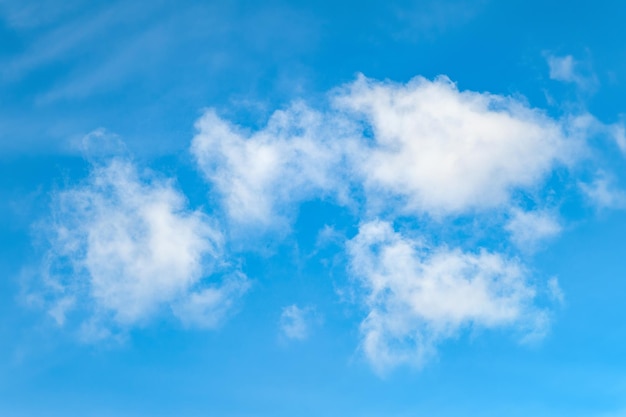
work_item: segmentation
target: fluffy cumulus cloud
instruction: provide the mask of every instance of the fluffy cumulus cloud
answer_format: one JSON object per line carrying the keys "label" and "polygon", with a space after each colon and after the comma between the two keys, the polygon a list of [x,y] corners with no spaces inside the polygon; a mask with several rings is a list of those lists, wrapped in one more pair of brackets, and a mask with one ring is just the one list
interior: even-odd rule
{"label": "fluffy cumulus cloud", "polygon": [[198,133],[193,141],[192,152],[201,170],[222,195],[228,214],[236,220],[266,224],[277,220],[276,216],[291,203],[327,196],[341,196],[345,202],[348,190],[360,189],[366,192],[369,209],[389,209],[389,202],[402,203],[393,209],[416,215],[427,214],[438,217],[476,210],[506,207],[514,190],[535,187],[556,166],[567,166],[575,162],[582,150],[581,137],[588,122],[583,118],[562,121],[554,119],[514,98],[460,90],[445,76],[432,81],[418,77],[406,84],[374,81],[361,76],[356,81],[333,91],[331,108],[324,111],[314,111],[300,104],[274,114],[264,129],[251,133],[238,129],[209,110],[197,123]]}
{"label": "fluffy cumulus cloud", "polygon": [[395,231],[388,222],[372,221],[361,226],[358,235],[348,242],[351,272],[362,288],[364,301],[369,313],[361,325],[362,349],[375,368],[381,371],[403,363],[419,366],[434,353],[437,343],[456,334],[462,329],[468,327],[492,328],[499,327],[517,327],[530,334],[539,334],[544,331],[546,314],[534,307],[535,289],[528,283],[526,270],[517,260],[483,250],[475,253],[468,253],[445,247],[430,247],[421,240],[403,236]]}
{"label": "fluffy cumulus cloud", "polygon": [[[406,84],[373,80],[360,75],[357,80],[332,90],[326,107],[313,109],[300,102],[272,114],[266,126],[254,131],[240,128],[209,109],[199,121],[191,150],[200,170],[220,197],[226,216],[239,225],[264,228],[289,225],[300,202],[315,199],[330,199],[336,203],[351,205],[355,223],[361,224],[358,234],[346,243],[353,292],[364,295],[360,299],[367,314],[361,325],[362,351],[375,367],[382,371],[400,364],[420,365],[436,351],[437,344],[467,328],[511,327],[535,336],[545,333],[548,313],[536,307],[536,294],[522,260],[486,248],[454,249],[436,236],[427,235],[458,218],[475,216],[475,226],[501,237],[498,250],[523,253],[561,232],[557,203],[545,201],[541,190],[555,170],[572,170],[586,154],[586,137],[608,129],[587,113],[554,118],[515,97],[461,90],[445,76],[430,80],[418,76]],[[297,305],[283,310],[283,330],[287,337],[304,338],[306,326]],[[393,229],[399,217],[424,223],[422,240],[401,235]],[[427,241],[439,241],[437,248],[428,246]]]}
{"label": "fluffy cumulus cloud", "polygon": [[212,110],[207,111],[196,125],[198,132],[193,140],[191,150],[202,172],[222,197],[226,211],[230,219],[246,226],[269,227],[279,225],[289,219],[292,205],[303,200],[321,197],[345,197],[346,191],[344,182],[343,159],[349,142],[351,127],[346,121],[326,116],[297,102],[287,110],[275,112],[265,128],[257,132],[249,133],[223,120]]}
{"label": "fluffy cumulus cloud", "polygon": [[247,280],[242,275],[234,274],[218,281],[211,273],[223,267],[223,236],[213,222],[202,212],[187,210],[185,197],[173,187],[172,181],[160,179],[149,173],[141,175],[133,164],[126,160],[114,159],[104,164],[94,166],[90,175],[81,185],[54,193],[51,222],[44,230],[50,245],[44,272],[51,315],[62,325],[72,310],[79,310],[84,317],[86,311],[90,318],[84,320],[86,333],[101,335],[112,326],[124,328],[148,322],[153,316],[170,310],[185,323],[208,327],[215,326],[225,315],[229,307],[248,287]]}
{"label": "fluffy cumulus cloud", "polygon": [[432,81],[419,77],[404,85],[370,80],[360,77],[356,82],[348,86],[337,98],[339,105],[363,115],[373,130],[374,144],[366,149],[366,156],[357,168],[370,192],[371,199],[389,193],[404,197],[408,212],[438,215],[462,213],[469,210],[490,208],[507,205],[512,191],[535,186],[555,166],[574,162],[578,145],[575,137],[568,137],[566,126],[512,98],[490,94],[459,90],[449,79],[442,77]]}

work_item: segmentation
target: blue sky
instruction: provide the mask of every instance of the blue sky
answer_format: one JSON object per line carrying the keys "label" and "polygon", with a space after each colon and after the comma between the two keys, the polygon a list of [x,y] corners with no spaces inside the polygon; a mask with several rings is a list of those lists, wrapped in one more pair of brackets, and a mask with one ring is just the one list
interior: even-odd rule
{"label": "blue sky", "polygon": [[624,321],[626,204],[626,50],[623,44],[626,6],[618,1],[577,2],[468,0],[371,2],[238,1],[68,2],[0,0],[0,416],[443,416],[569,416],[616,417],[626,416],[626,325]]}

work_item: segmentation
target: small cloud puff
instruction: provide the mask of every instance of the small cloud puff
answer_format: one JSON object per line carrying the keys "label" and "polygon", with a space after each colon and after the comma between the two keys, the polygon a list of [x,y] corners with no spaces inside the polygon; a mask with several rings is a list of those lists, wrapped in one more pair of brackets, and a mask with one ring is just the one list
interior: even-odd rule
{"label": "small cloud puff", "polygon": [[562,57],[558,57],[550,55],[547,58],[550,71],[549,74],[550,78],[554,80],[569,82],[573,82],[576,80],[577,76],[574,68],[575,64],[573,56],[569,55]]}
{"label": "small cloud puff", "polygon": [[238,274],[221,282],[214,274],[225,266],[222,235],[213,221],[201,212],[188,210],[184,196],[174,188],[171,180],[160,180],[151,175],[141,175],[129,160],[113,159],[102,165],[94,165],[90,176],[79,185],[54,193],[49,224],[39,229],[50,245],[42,272],[50,315],[62,326],[72,311],[76,311],[83,323],[83,336],[97,338],[106,336],[112,328],[124,329],[149,322],[154,316],[170,310],[186,324],[212,328],[223,319],[231,304],[245,292],[248,286],[245,276]]}
{"label": "small cloud puff", "polygon": [[540,242],[558,236],[562,229],[554,213],[543,210],[537,211],[524,211],[517,209],[513,209],[512,214],[505,228],[511,235],[511,239],[515,245],[524,250],[533,250]]}
{"label": "small cloud puff", "polygon": [[309,337],[313,326],[319,321],[314,309],[310,307],[301,308],[294,304],[283,308],[280,319],[280,330],[283,337],[293,340],[304,340]]}
{"label": "small cloud puff", "polygon": [[615,185],[612,178],[605,171],[598,171],[596,174],[594,179],[589,183],[580,182],[579,185],[580,189],[591,204],[598,209],[621,209],[626,208],[626,193]]}
{"label": "small cloud puff", "polygon": [[565,296],[560,286],[556,277],[553,277],[548,280],[548,295],[555,301],[562,305],[565,303]]}
{"label": "small cloud puff", "polygon": [[567,83],[572,83],[582,90],[586,90],[587,91],[596,89],[598,84],[597,78],[590,68],[583,67],[582,63],[574,59],[573,55],[559,56],[547,54],[546,57],[549,68],[549,73],[550,79]]}

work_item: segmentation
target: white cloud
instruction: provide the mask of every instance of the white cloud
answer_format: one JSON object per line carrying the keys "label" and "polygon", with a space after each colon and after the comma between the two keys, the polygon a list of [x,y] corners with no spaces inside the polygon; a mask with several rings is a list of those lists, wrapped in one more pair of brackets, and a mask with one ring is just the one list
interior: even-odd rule
{"label": "white cloud", "polygon": [[420,366],[435,353],[437,344],[443,340],[457,335],[460,330],[470,327],[481,328],[511,327],[535,337],[545,331],[546,313],[533,306],[536,291],[527,281],[525,269],[518,261],[485,251],[470,253],[444,247],[430,247],[416,239],[405,237],[394,231],[390,224],[382,221],[372,221],[361,226],[358,235],[348,243],[351,271],[364,293],[364,303],[368,310],[368,315],[361,325],[363,351],[370,362],[380,372],[401,364]]}
{"label": "white cloud", "polygon": [[289,339],[302,340],[309,338],[311,327],[315,320],[314,313],[311,308],[301,308],[294,304],[283,308],[280,320],[280,328],[282,335]]}
{"label": "white cloud", "polygon": [[519,209],[514,209],[509,222],[505,225],[505,229],[511,234],[511,240],[519,247],[525,249],[534,249],[537,244],[544,240],[555,237],[560,233],[562,229],[554,214],[544,210],[534,211],[523,211]]}
{"label": "white cloud", "polygon": [[[475,225],[510,241],[509,251],[534,249],[539,242],[557,236],[561,230],[556,211],[549,211],[540,191],[555,170],[572,168],[588,154],[587,138],[600,135],[620,136],[614,125],[604,125],[588,113],[568,114],[558,120],[518,99],[494,94],[460,90],[445,76],[431,81],[418,76],[405,84],[378,81],[359,76],[357,80],[333,90],[329,96],[330,105],[316,111],[300,102],[272,114],[266,126],[251,132],[221,119],[214,110],[208,110],[197,123],[191,151],[202,173],[219,196],[231,224],[246,230],[288,227],[300,202],[321,198],[348,205],[362,224],[358,235],[347,243],[351,271],[360,284],[347,290],[361,289],[366,294],[362,301],[369,312],[361,326],[363,351],[375,367],[381,371],[402,364],[422,365],[443,340],[457,335],[462,329],[504,327],[524,332],[528,340],[541,336],[548,325],[548,313],[535,305],[536,293],[522,264],[516,258],[483,250],[466,252],[446,247],[445,241],[435,248],[395,232],[389,223],[370,219],[408,216],[439,227],[446,221],[474,216]],[[305,338],[307,328],[296,305],[284,310],[281,324],[286,337]],[[564,299],[555,279],[542,288],[558,301]],[[524,212],[517,206],[521,193],[539,208]],[[318,245],[337,238],[329,227],[319,236]]]}
{"label": "white cloud", "polygon": [[553,300],[557,301],[561,305],[565,303],[565,296],[560,286],[556,277],[553,277],[548,280],[547,285],[548,293]]}
{"label": "white cloud", "polygon": [[213,328],[219,326],[225,318],[233,309],[233,305],[250,287],[250,283],[246,276],[239,272],[225,278],[221,286],[207,287],[191,293],[186,297],[172,305],[173,312],[185,325],[189,326],[205,328]]}
{"label": "white cloud", "polygon": [[586,75],[582,72],[586,69],[582,67],[582,63],[574,59],[573,55],[557,56],[547,54],[546,58],[548,63],[550,79],[563,82],[576,84],[580,88],[584,90],[590,90],[596,88],[598,81],[594,74],[587,68],[587,72],[590,73]]}
{"label": "white cloud", "polygon": [[267,227],[284,224],[290,216],[293,204],[306,199],[332,196],[344,198],[346,193],[343,170],[343,158],[350,125],[340,120],[327,118],[301,104],[297,103],[286,110],[275,112],[264,129],[253,133],[247,133],[223,120],[212,110],[208,110],[196,124],[198,132],[193,140],[191,150],[200,168],[206,177],[223,197],[224,206],[229,217],[237,223]]}
{"label": "white cloud", "polygon": [[598,171],[592,182],[588,184],[580,182],[579,185],[583,193],[594,206],[599,209],[619,209],[626,208],[626,193],[622,190],[618,189],[613,182],[612,178],[606,173],[602,171]]}
{"label": "white cloud", "polygon": [[548,63],[550,72],[549,75],[551,79],[561,81],[570,82],[574,82],[577,77],[575,70],[575,62],[572,55],[568,55],[563,57],[559,57],[550,55],[547,58]]}
{"label": "white cloud", "polygon": [[[223,316],[225,309],[247,289],[246,280],[242,277],[219,283],[212,274],[223,265],[223,237],[213,222],[201,212],[187,210],[185,197],[173,187],[172,180],[161,180],[148,173],[139,174],[132,163],[122,159],[113,159],[103,165],[94,166],[89,178],[80,185],[54,193],[50,224],[42,230],[46,235],[50,245],[44,272],[50,299],[50,312],[61,325],[73,309],[92,316],[83,327],[88,328],[94,325],[125,327],[144,324],[154,316],[170,309],[185,323],[211,327]],[[91,333],[103,334],[101,330],[90,329]]]}
{"label": "white cloud", "polygon": [[575,137],[568,137],[567,126],[512,98],[485,93],[458,90],[452,82],[444,77],[431,81],[418,77],[404,85],[387,82],[380,82],[361,77],[357,81],[341,90],[336,99],[339,106],[362,114],[374,131],[374,143],[365,150],[366,154],[354,169],[362,176],[372,200],[391,194],[403,197],[406,201],[405,210],[415,213],[428,213],[436,216],[461,213],[477,209],[488,209],[507,205],[512,191],[535,186],[556,166],[570,163],[576,159],[580,146]]}
{"label": "white cloud", "polygon": [[[363,351],[374,366],[380,371],[402,364],[422,365],[435,351],[438,343],[466,328],[510,327],[525,332],[528,339],[541,336],[547,325],[547,313],[534,306],[535,290],[528,282],[527,272],[518,260],[488,251],[467,252],[442,246],[433,248],[395,232],[388,222],[368,221],[380,215],[392,219],[400,215],[441,222],[460,216],[490,213],[496,214],[485,227],[507,237],[522,250],[532,248],[540,241],[557,235],[562,230],[555,216],[543,208],[527,213],[515,207],[519,191],[534,195],[554,169],[569,169],[586,154],[586,137],[605,128],[590,114],[568,115],[559,121],[519,100],[493,94],[459,90],[456,85],[443,76],[431,81],[418,77],[405,84],[375,81],[362,76],[330,93],[330,106],[316,111],[299,102],[273,114],[265,127],[251,132],[235,126],[208,110],[197,124],[191,152],[212,188],[220,194],[225,212],[237,226],[271,228],[288,226],[300,202],[324,197],[350,206],[363,223],[357,236],[347,243],[351,273],[357,278],[358,286],[366,295],[362,300],[369,313],[361,326]],[[280,323],[287,338],[305,338],[309,327],[297,305],[285,309]],[[318,244],[334,229],[324,230]],[[537,207],[546,207],[539,196]]]}
{"label": "white cloud", "polygon": [[622,152],[626,154],[626,128],[623,123],[616,123],[608,126],[609,132]]}
{"label": "white cloud", "polygon": [[341,244],[345,241],[345,233],[338,230],[332,226],[326,225],[319,230],[317,235],[315,247],[318,249],[326,247],[330,245],[334,245]]}
{"label": "white cloud", "polygon": [[197,123],[198,132],[193,141],[191,150],[202,172],[222,196],[227,214],[239,223],[269,225],[276,223],[285,224],[293,204],[308,199],[332,197],[344,202],[349,201],[348,190],[365,190],[370,211],[397,209],[399,201],[405,213],[440,217],[485,209],[506,208],[514,191],[538,186],[547,174],[556,167],[573,163],[580,157],[583,145],[582,137],[595,119],[584,116],[555,120],[513,98],[484,93],[461,91],[445,76],[432,81],[418,77],[406,84],[373,81],[362,76],[354,82],[334,91],[332,95],[333,107],[324,111],[314,111],[300,103],[273,114],[266,127],[254,132],[246,132],[226,122],[209,109]]}

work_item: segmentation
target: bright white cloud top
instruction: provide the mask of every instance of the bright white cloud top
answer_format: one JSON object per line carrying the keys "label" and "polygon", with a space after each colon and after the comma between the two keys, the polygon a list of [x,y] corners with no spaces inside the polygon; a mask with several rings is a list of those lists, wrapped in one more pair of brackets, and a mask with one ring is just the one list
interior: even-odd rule
{"label": "bright white cloud top", "polygon": [[512,98],[485,93],[461,91],[447,78],[440,77],[433,81],[418,77],[406,84],[374,81],[361,77],[337,97],[339,105],[362,114],[373,130],[375,144],[367,149],[363,164],[356,168],[363,178],[372,199],[391,192],[406,199],[406,211],[418,214],[427,213],[432,215],[457,214],[470,210],[500,207],[508,204],[511,192],[515,189],[533,187],[555,166],[574,162],[579,146],[575,137],[568,137],[562,124]]}

